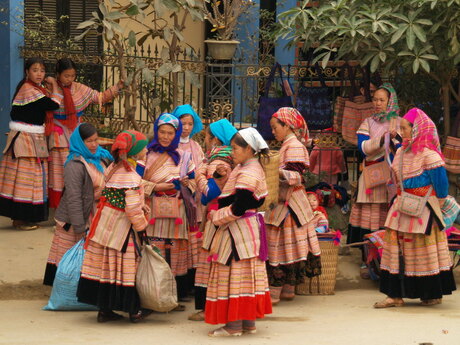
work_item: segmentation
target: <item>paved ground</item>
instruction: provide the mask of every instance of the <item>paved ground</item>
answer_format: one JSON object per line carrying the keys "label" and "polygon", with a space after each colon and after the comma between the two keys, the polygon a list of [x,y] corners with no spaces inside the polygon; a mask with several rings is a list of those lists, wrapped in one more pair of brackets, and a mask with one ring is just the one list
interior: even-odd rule
{"label": "paved ground", "polygon": [[[272,315],[257,323],[258,333],[237,338],[225,339],[211,339],[205,334],[214,327],[205,323],[188,321],[187,317],[193,308],[192,303],[187,303],[188,311],[152,315],[142,324],[131,324],[126,320],[110,324],[96,324],[94,312],[53,312],[40,310],[46,303],[49,290],[40,285],[52,236],[52,222],[47,222],[38,231],[22,232],[11,229],[9,219],[0,217],[0,344],[82,344],[89,345],[106,343],[111,345],[126,344],[231,344],[325,344],[357,345],[361,344],[384,345],[408,345],[415,344],[460,345],[460,291],[444,298],[443,304],[431,308],[419,306],[417,301],[410,301],[406,307],[378,310],[371,308],[374,302],[383,298],[373,282],[361,280],[358,276],[359,253],[352,250],[352,255],[339,257],[339,271],[335,296],[298,296],[293,302],[285,302],[275,307]],[[459,268],[455,275],[460,279]]]}

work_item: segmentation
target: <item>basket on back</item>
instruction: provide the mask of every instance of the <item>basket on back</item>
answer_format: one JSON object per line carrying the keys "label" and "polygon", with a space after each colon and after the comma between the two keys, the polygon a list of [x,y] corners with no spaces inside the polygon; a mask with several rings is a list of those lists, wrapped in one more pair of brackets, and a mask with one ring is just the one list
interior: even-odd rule
{"label": "basket on back", "polygon": [[268,190],[268,194],[263,205],[258,209],[260,212],[264,212],[270,210],[270,208],[275,206],[278,202],[279,190],[279,152],[271,150],[269,154],[269,161],[261,160],[261,161],[265,174],[266,182]]}

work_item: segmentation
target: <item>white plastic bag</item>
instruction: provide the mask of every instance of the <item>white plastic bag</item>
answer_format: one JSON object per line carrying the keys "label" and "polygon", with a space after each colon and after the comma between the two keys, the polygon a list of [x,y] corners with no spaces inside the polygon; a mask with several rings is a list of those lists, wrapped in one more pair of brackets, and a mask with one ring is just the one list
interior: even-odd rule
{"label": "white plastic bag", "polygon": [[141,307],[160,312],[168,312],[178,306],[177,297],[177,288],[175,279],[168,264],[162,256],[149,245],[143,245],[141,252],[141,260],[139,264],[136,276],[136,286],[140,299]]}

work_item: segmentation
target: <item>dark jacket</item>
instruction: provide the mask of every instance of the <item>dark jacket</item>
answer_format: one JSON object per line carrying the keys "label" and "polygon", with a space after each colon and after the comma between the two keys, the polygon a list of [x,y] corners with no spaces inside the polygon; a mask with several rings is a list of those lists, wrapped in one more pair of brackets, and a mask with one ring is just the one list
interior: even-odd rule
{"label": "dark jacket", "polygon": [[67,163],[64,169],[64,191],[60,202],[55,214],[55,219],[66,223],[72,225],[75,233],[83,233],[86,229],[86,225],[93,207],[94,201],[94,193],[92,180],[83,162],[77,158]]}

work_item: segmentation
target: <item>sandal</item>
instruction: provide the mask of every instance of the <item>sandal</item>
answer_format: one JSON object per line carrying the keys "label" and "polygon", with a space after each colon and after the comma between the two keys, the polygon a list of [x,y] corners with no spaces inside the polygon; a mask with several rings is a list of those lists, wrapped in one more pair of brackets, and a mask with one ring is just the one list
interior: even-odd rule
{"label": "sandal", "polygon": [[188,317],[188,320],[195,321],[203,321],[205,320],[204,311],[199,311],[193,314]]}
{"label": "sandal", "polygon": [[181,312],[186,310],[186,306],[182,304],[178,304],[172,311],[177,311]]}
{"label": "sandal", "polygon": [[208,336],[213,337],[228,337],[237,336],[241,336],[243,332],[242,331],[236,332],[228,332],[224,327],[220,327],[222,328],[219,328],[209,332],[208,335]]}
{"label": "sandal", "polygon": [[25,231],[29,231],[38,229],[39,227],[38,225],[33,223],[29,223],[22,221],[18,220],[14,220],[13,223],[13,227],[18,230]]}
{"label": "sandal", "polygon": [[433,299],[421,300],[421,305],[424,306],[431,306],[439,304],[442,304],[442,299],[440,298],[438,299]]}
{"label": "sandal", "polygon": [[389,298],[387,298],[382,301],[374,303],[374,308],[380,309],[381,308],[397,307],[401,307],[404,306],[404,302],[403,300],[397,301],[393,299]]}

